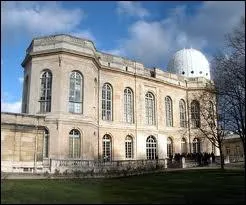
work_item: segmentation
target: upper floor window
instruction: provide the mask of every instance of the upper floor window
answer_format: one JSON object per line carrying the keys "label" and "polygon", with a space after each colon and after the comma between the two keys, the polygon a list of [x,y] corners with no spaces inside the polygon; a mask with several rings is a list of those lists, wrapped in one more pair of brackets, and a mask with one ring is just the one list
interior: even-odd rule
{"label": "upper floor window", "polygon": [[125,152],[126,158],[133,158],[133,141],[132,137],[128,135],[125,140]]}
{"label": "upper floor window", "polygon": [[130,88],[126,88],[124,91],[124,121],[129,123],[133,123],[133,93],[131,89]]}
{"label": "upper floor window", "polygon": [[215,121],[214,116],[215,118],[214,113],[214,111],[213,104],[210,100],[208,103],[208,119],[210,122],[209,121],[210,125],[215,126]]}
{"label": "upper floor window", "polygon": [[145,100],[146,116],[146,123],[149,125],[154,125],[155,123],[155,101],[154,96],[151,92],[147,92],[145,96]]}
{"label": "upper floor window", "polygon": [[194,100],[191,103],[191,122],[192,128],[196,128],[200,127],[200,106],[198,101]]}
{"label": "upper floor window", "polygon": [[180,118],[180,127],[186,127],[186,112],[185,101],[184,100],[180,100],[179,104]]}
{"label": "upper floor window", "polygon": [[23,90],[23,96],[22,111],[23,113],[27,113],[27,105],[28,101],[27,103],[29,86],[28,84],[29,84],[28,76],[26,76],[24,81]]}
{"label": "upper floor window", "polygon": [[70,75],[70,81],[69,98],[69,112],[76,113],[82,113],[82,107],[83,99],[82,101],[83,96],[82,89],[83,83],[83,79],[81,74],[75,71],[73,71]]}
{"label": "upper floor window", "polygon": [[106,83],[105,83],[102,88],[102,119],[105,120],[112,120],[112,88],[110,84]]}
{"label": "upper floor window", "polygon": [[49,71],[43,71],[42,75],[41,76],[40,96],[40,111],[41,113],[50,112],[51,110],[51,101],[52,83],[52,73]]}
{"label": "upper floor window", "polygon": [[165,100],[166,116],[166,126],[168,127],[172,127],[173,125],[173,113],[172,106],[172,102],[171,98],[167,96],[166,98],[165,96]]}

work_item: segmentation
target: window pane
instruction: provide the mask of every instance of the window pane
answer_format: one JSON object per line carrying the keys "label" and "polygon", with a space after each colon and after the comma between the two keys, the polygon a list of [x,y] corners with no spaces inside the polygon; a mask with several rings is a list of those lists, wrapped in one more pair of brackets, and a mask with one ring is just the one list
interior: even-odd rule
{"label": "window pane", "polygon": [[[72,72],[70,76],[70,80],[69,97],[69,112],[82,113],[82,79],[81,75],[77,72]],[[76,103],[72,105],[70,103]]]}

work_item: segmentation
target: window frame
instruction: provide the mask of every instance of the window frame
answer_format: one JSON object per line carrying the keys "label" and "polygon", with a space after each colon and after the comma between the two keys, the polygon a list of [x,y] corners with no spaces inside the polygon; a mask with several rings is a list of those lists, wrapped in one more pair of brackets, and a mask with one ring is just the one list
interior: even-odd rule
{"label": "window frame", "polygon": [[[81,72],[75,70],[71,72],[70,71],[69,80],[69,94],[68,105],[68,109],[69,113],[78,114],[83,114],[83,100],[84,94],[83,90],[84,86],[84,79],[82,74],[81,73]],[[76,95],[78,95],[79,93],[79,100],[76,100]],[[76,111],[76,107],[79,108],[79,111]],[[71,88],[71,85],[72,83],[74,88]],[[79,82],[79,85],[75,84],[78,82]],[[76,87],[78,88],[79,86],[79,89],[76,89]],[[73,98],[75,99],[72,99]]]}
{"label": "window frame", "polygon": [[173,139],[170,137],[168,137],[167,140],[167,156],[170,157],[168,156],[173,156],[173,151],[174,153],[173,146]]}
{"label": "window frame", "polygon": [[102,96],[101,100],[102,106],[101,105],[102,113],[102,120],[109,121],[113,121],[113,89],[110,83],[104,83],[102,89]]}
{"label": "window frame", "polygon": [[194,138],[192,142],[192,149],[193,153],[201,153],[201,143],[200,145],[201,142],[199,138]]}
{"label": "window frame", "polygon": [[155,97],[153,93],[149,91],[145,94],[145,121],[147,125],[154,125],[156,124],[155,119],[155,114],[156,116],[155,109]]}
{"label": "window frame", "polygon": [[108,162],[112,161],[112,139],[110,135],[109,134],[105,134],[103,137],[102,142],[102,147],[103,151],[102,149],[103,153],[102,151],[103,160],[104,162]]}
{"label": "window frame", "polygon": [[158,159],[157,144],[157,142],[156,138],[152,135],[151,135],[147,137],[146,142],[146,156],[147,160],[154,160]]}
{"label": "window frame", "polygon": [[200,105],[198,101],[197,100],[193,100],[191,103],[191,128],[199,128],[201,124],[200,121]]}
{"label": "window frame", "polygon": [[[79,130],[77,129],[72,129],[69,133],[69,158],[75,159],[79,159],[81,156],[81,134]],[[75,148],[75,146],[77,146],[79,147]],[[72,145],[72,150],[71,147],[71,143]],[[74,149],[78,149],[76,150]],[[79,140],[76,140],[77,139]]]}
{"label": "window frame", "polygon": [[125,158],[128,159],[132,159],[134,158],[133,155],[134,157],[133,152],[133,140],[132,136],[128,135],[127,135],[125,139]]}
{"label": "window frame", "polygon": [[40,83],[40,95],[39,99],[40,105],[40,113],[46,113],[51,112],[51,108],[52,92],[52,84],[53,76],[51,71],[46,69],[41,72]]}
{"label": "window frame", "polygon": [[165,99],[165,106],[166,122],[166,126],[169,127],[173,127],[173,109],[172,100],[170,96],[166,96]]}
{"label": "window frame", "polygon": [[45,128],[44,132],[43,145],[43,158],[45,159],[49,158],[49,131]]}
{"label": "window frame", "polygon": [[127,86],[124,90],[124,122],[132,124],[133,122],[134,124],[134,95],[132,89],[128,87]]}
{"label": "window frame", "polygon": [[185,102],[182,98],[179,102],[179,108],[180,122],[180,127],[185,128],[187,127],[186,116],[186,107]]}

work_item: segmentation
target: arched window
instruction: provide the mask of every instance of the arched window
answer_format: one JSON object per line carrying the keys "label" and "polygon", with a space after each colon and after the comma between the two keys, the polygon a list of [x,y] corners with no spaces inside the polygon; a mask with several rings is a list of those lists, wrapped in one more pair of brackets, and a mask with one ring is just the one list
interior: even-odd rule
{"label": "arched window", "polygon": [[186,112],[185,101],[184,100],[180,100],[179,103],[180,118],[180,127],[186,127]]}
{"label": "arched window", "polygon": [[126,88],[124,91],[124,121],[128,123],[133,123],[133,93],[131,89],[130,88]]}
{"label": "arched window", "polygon": [[213,125],[214,126],[215,126],[214,111],[213,104],[210,100],[208,103],[208,120],[211,122],[209,122],[212,128]]}
{"label": "arched window", "polygon": [[70,75],[70,81],[69,98],[69,112],[74,113],[82,113],[83,94],[82,92],[83,82],[83,78],[81,74],[79,72],[73,71]]}
{"label": "arched window", "polygon": [[43,158],[48,158],[49,154],[49,133],[47,129],[45,129],[44,134],[44,140],[43,144],[44,142],[43,149]]}
{"label": "arched window", "polygon": [[169,136],[167,139],[167,155],[168,157],[173,155],[173,141]]}
{"label": "arched window", "polygon": [[212,153],[216,154],[215,153],[215,141],[213,139],[214,143],[211,143],[212,149]]}
{"label": "arched window", "polygon": [[80,152],[81,147],[81,143],[80,132],[78,130],[74,129],[70,131],[69,136],[69,157],[72,158],[80,158],[80,156],[81,150]]}
{"label": "arched window", "polygon": [[51,101],[52,83],[52,73],[49,71],[43,71],[42,76],[41,74],[41,79],[40,96],[40,111],[41,113],[50,112],[51,110]]}
{"label": "arched window", "polygon": [[172,127],[173,125],[173,113],[172,106],[172,102],[171,98],[167,96],[166,98],[165,96],[165,100],[166,116],[166,126],[168,127]]}
{"label": "arched window", "polygon": [[112,88],[110,84],[106,83],[105,83],[102,88],[102,119],[105,120],[112,120]]}
{"label": "arched window", "polygon": [[156,140],[154,136],[149,136],[146,141],[146,151],[147,159],[157,159],[157,144]]}
{"label": "arched window", "polygon": [[125,140],[125,152],[126,158],[133,158],[133,141],[132,137],[128,135]]}
{"label": "arched window", "polygon": [[193,143],[193,153],[200,153],[200,140],[196,138],[194,138]]}
{"label": "arched window", "polygon": [[198,101],[193,100],[191,103],[191,122],[192,128],[196,128],[200,127],[200,106]]}
{"label": "arched window", "polygon": [[149,125],[154,125],[155,123],[155,101],[154,96],[151,92],[147,92],[145,96],[145,100],[146,114],[146,123]]}
{"label": "arched window", "polygon": [[110,135],[107,134],[103,136],[103,160],[106,161],[111,161],[112,155],[112,146],[111,139]]}
{"label": "arched window", "polygon": [[27,113],[27,100],[28,96],[27,98],[28,94],[28,85],[29,81],[28,76],[26,76],[24,81],[23,90],[23,96],[22,111],[23,113]]}
{"label": "arched window", "polygon": [[181,140],[181,153],[187,153],[187,145],[186,140],[187,139],[183,138]]}

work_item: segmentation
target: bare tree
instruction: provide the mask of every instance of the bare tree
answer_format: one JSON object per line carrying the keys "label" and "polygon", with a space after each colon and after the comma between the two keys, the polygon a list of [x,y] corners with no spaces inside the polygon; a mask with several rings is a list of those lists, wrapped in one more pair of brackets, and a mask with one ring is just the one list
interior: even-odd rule
{"label": "bare tree", "polygon": [[246,171],[245,165],[246,161],[245,156],[246,156],[245,143],[245,17],[242,17],[241,20],[240,25],[235,28],[231,33],[226,36],[226,41],[225,48],[214,57],[213,65],[212,68],[216,90],[219,92],[217,94],[219,99],[218,103],[224,107],[223,112],[223,117],[227,120],[226,129],[234,133],[239,135],[241,140],[243,144],[244,152],[244,166]]}
{"label": "bare tree", "polygon": [[219,96],[215,86],[214,86],[213,82],[209,82],[211,83],[207,83],[207,87],[206,88],[198,97],[200,104],[200,111],[201,123],[199,129],[205,138],[206,138],[211,142],[212,146],[216,147],[219,149],[220,155],[220,161],[221,169],[224,169],[224,157],[222,149],[223,149],[223,143],[225,138],[227,121],[223,114],[225,111],[224,109],[226,108],[223,103],[219,102]]}

